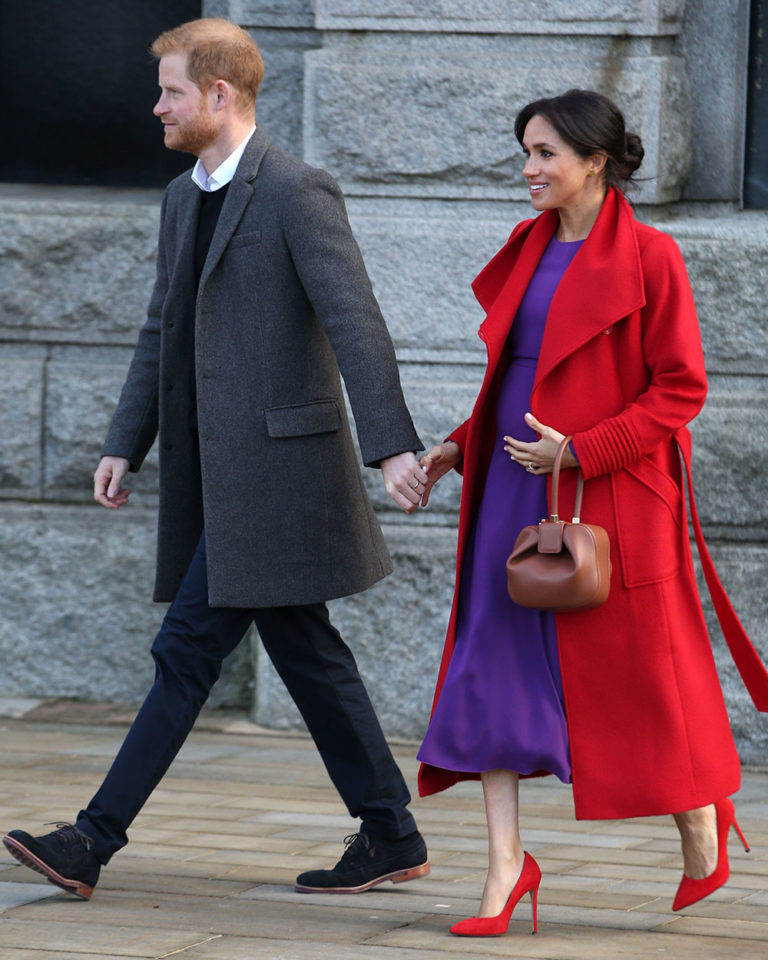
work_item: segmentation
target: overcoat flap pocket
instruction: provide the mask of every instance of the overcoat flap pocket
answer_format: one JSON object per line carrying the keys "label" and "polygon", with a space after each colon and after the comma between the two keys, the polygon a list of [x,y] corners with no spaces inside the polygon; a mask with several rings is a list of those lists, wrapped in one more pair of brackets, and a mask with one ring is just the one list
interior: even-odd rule
{"label": "overcoat flap pocket", "polygon": [[338,431],[342,424],[341,414],[336,399],[326,399],[295,405],[268,408],[265,412],[268,433],[270,437],[291,437]]}
{"label": "overcoat flap pocket", "polygon": [[258,243],[261,241],[261,230],[238,233],[232,236],[229,241],[228,245],[229,249],[233,248]]}
{"label": "overcoat flap pocket", "polygon": [[639,482],[643,484],[665,503],[671,515],[679,526],[682,520],[681,507],[681,501],[682,491],[669,476],[648,458],[642,458],[634,463],[629,464],[626,468],[627,472],[633,475]]}
{"label": "overcoat flap pocket", "polygon": [[611,475],[617,512],[616,519],[619,552],[625,587],[640,586],[663,581],[678,574],[683,560],[683,539],[687,532],[683,527],[682,492],[672,479],[647,458],[642,459]]}

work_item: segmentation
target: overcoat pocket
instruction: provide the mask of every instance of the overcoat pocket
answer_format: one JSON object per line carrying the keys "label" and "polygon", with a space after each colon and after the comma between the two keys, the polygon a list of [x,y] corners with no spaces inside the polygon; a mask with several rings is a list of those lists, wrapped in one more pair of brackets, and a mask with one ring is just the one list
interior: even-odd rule
{"label": "overcoat pocket", "polygon": [[682,492],[673,479],[646,457],[612,475],[619,549],[623,579],[626,587],[640,586],[669,579],[679,572],[683,559],[683,515]]}
{"label": "overcoat pocket", "polygon": [[294,405],[275,407],[265,409],[265,414],[268,436],[273,437],[293,437],[338,431],[343,423],[336,399],[325,399]]}
{"label": "overcoat pocket", "polygon": [[244,246],[261,242],[261,231],[251,231],[233,235],[230,239],[227,247],[231,249],[241,246]]}

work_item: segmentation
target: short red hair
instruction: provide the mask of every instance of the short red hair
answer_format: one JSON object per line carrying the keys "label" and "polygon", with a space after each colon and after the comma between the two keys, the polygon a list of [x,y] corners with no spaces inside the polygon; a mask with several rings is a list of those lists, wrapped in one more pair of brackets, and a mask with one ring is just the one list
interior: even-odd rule
{"label": "short red hair", "polygon": [[159,35],[150,48],[154,57],[158,59],[169,53],[187,53],[186,71],[189,78],[205,93],[216,80],[224,80],[232,85],[236,94],[235,102],[240,113],[253,113],[259,87],[264,76],[264,65],[260,51],[250,35],[243,29],[225,18],[202,18],[184,23]]}

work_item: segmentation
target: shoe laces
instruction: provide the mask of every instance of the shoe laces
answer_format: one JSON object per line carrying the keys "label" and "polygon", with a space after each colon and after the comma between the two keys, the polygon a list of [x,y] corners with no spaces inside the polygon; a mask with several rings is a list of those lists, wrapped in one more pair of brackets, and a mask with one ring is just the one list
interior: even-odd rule
{"label": "shoe laces", "polygon": [[358,832],[344,837],[345,850],[339,863],[339,866],[346,863],[350,863],[364,858],[370,849],[371,845],[370,839],[364,832]]}
{"label": "shoe laces", "polygon": [[66,822],[50,822],[43,825],[51,825],[58,828],[49,835],[56,837],[60,841],[62,848],[70,847],[74,845],[84,845],[86,850],[90,851],[93,845],[93,840],[81,831],[73,824]]}

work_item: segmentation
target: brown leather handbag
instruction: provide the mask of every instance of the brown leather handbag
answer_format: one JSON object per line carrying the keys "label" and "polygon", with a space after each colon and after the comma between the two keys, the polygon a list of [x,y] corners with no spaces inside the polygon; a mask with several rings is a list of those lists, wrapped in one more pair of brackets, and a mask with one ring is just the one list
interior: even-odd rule
{"label": "brown leather handbag", "polygon": [[611,573],[610,544],[606,529],[596,525],[581,523],[580,518],[584,481],[579,469],[573,518],[571,522],[560,520],[558,514],[558,489],[562,457],[572,437],[566,437],[560,445],[554,463],[551,496],[551,516],[538,524],[524,527],[519,534],[506,564],[509,594],[512,600],[521,606],[559,611],[594,608],[604,603],[609,595]]}

